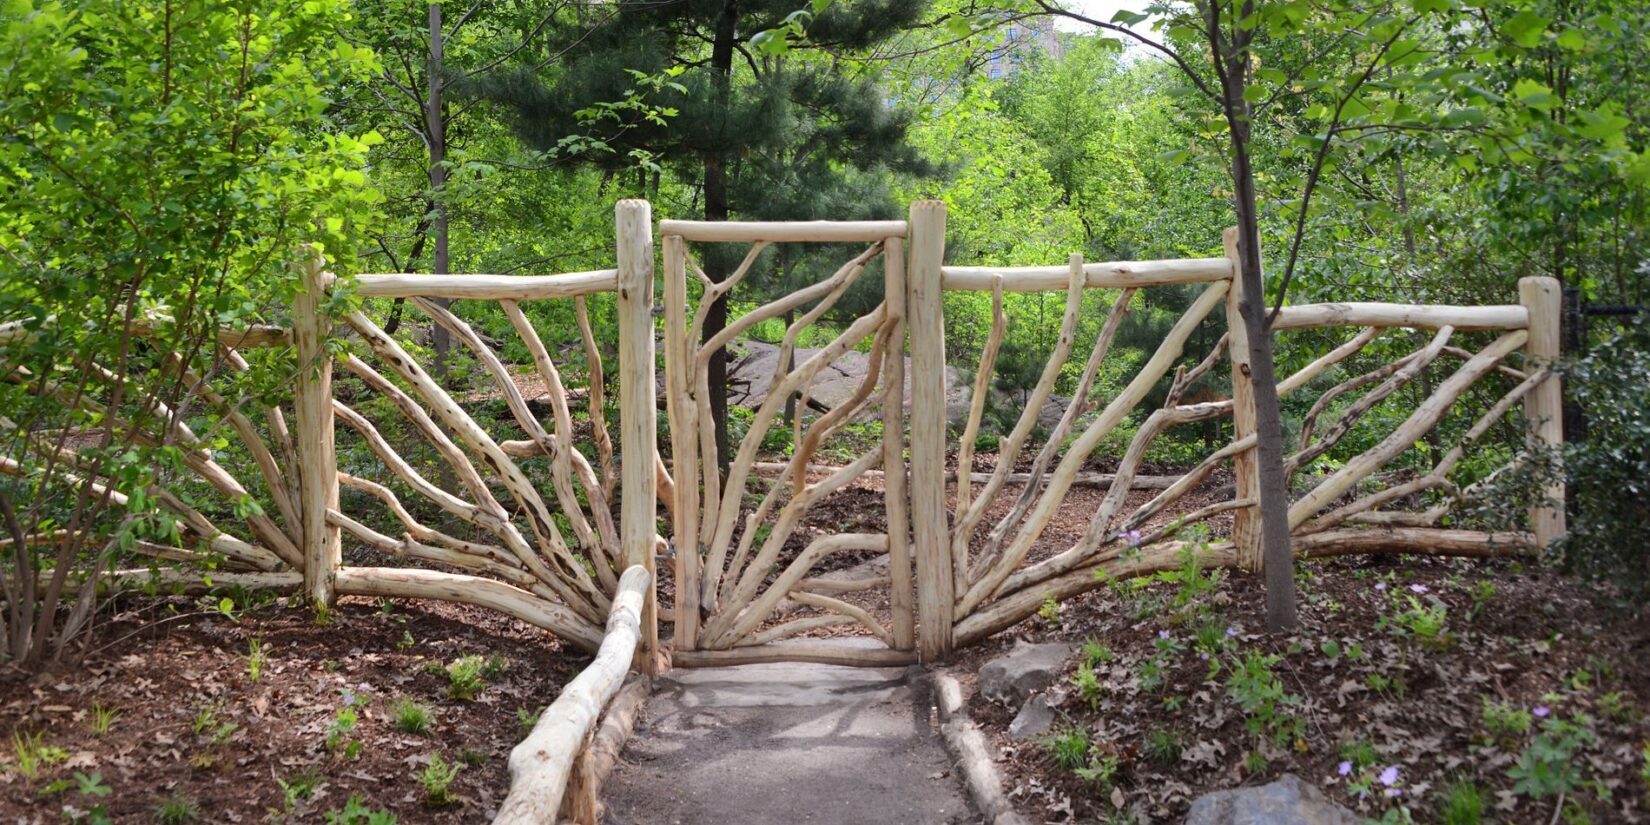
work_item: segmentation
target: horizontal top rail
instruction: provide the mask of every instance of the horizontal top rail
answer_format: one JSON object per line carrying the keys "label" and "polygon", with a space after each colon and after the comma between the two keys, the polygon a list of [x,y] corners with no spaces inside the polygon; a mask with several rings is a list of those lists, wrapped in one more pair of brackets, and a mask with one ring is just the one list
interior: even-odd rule
{"label": "horizontal top rail", "polygon": [[686,241],[709,242],[869,242],[893,237],[904,238],[908,234],[906,221],[807,221],[785,222],[745,222],[662,220],[659,226],[660,236],[680,236]]}
{"label": "horizontal top rail", "polygon": [[1437,329],[1448,325],[1460,331],[1483,330],[1518,330],[1528,328],[1529,316],[1528,309],[1520,305],[1466,306],[1436,305],[1421,305],[1363,302],[1287,305],[1280,310],[1271,328],[1278,329],[1349,326],[1386,327],[1406,327],[1420,329]]}
{"label": "horizontal top rail", "polygon": [[[1232,263],[1224,257],[1139,261],[1101,262],[1083,264],[1087,288],[1134,288],[1176,284],[1209,282],[1232,278]],[[1069,285],[1069,266],[1023,267],[967,266],[942,266],[942,289],[947,290],[968,290],[991,291],[997,278],[1002,278],[1002,289],[1007,292],[1064,291]]]}
{"label": "horizontal top rail", "polygon": [[397,298],[423,297],[483,300],[527,300],[576,297],[595,293],[616,291],[617,285],[617,269],[604,269],[591,271],[549,275],[443,274],[364,274],[355,276],[356,292],[364,297]]}

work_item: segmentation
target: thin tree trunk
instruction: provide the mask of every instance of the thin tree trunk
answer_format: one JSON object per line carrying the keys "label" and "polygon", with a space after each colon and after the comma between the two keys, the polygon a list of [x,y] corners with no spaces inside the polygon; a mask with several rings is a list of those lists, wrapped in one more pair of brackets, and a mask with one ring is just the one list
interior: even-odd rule
{"label": "thin tree trunk", "polygon": [[[1262,551],[1268,629],[1273,632],[1292,630],[1298,623],[1288,520],[1289,498],[1283,459],[1283,434],[1271,335],[1267,320],[1260,254],[1256,188],[1249,149],[1250,109],[1243,97],[1250,63],[1249,34],[1234,26],[1230,44],[1220,33],[1219,9],[1212,0],[1206,0],[1203,11],[1221,85],[1221,94],[1232,145],[1232,170],[1238,226],[1238,247],[1243,295],[1240,311],[1247,330],[1256,417],[1257,453]],[[1247,19],[1253,14],[1252,0],[1244,0],[1238,19]]]}
{"label": "thin tree trunk", "polygon": [[[432,268],[433,274],[448,274],[450,267],[448,217],[444,194],[448,174],[445,168],[444,73],[444,38],[441,3],[430,3],[428,7],[429,35],[428,96],[425,115],[429,150],[429,177],[433,207],[434,246]],[[452,342],[446,330],[437,325],[432,325],[432,343],[435,355],[433,369],[437,381],[446,387],[448,376],[448,356]],[[435,303],[444,308],[451,302],[446,299],[436,299]]]}
{"label": "thin tree trunk", "polygon": [[[711,68],[716,85],[716,117],[724,119],[731,93],[731,81],[738,12],[738,0],[726,0],[716,28],[711,55]],[[712,353],[707,365],[709,404],[714,425],[718,467],[725,475],[730,459],[727,420],[727,355],[724,347]],[[726,181],[725,154],[713,150],[704,157],[704,174],[705,220],[721,221],[729,218],[729,205]],[[714,302],[707,313],[702,339],[707,342],[726,327],[728,294]],[[719,279],[728,275],[708,255],[706,263],[712,267],[711,276]]]}

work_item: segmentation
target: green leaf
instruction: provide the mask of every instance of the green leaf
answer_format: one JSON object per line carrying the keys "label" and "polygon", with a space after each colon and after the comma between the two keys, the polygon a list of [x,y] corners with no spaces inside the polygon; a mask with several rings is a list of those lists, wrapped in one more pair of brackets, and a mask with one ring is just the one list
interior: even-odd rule
{"label": "green leaf", "polygon": [[1450,6],[1449,0],[1412,0],[1411,4],[1414,11],[1418,13],[1437,12],[1448,11]]}
{"label": "green leaf", "polygon": [[1602,109],[1594,111],[1585,111],[1578,114],[1582,125],[1577,127],[1577,133],[1589,139],[1609,143],[1623,138],[1625,129],[1632,122],[1627,118]]}
{"label": "green leaf", "polygon": [[1512,90],[1513,96],[1528,106],[1543,111],[1549,111],[1557,105],[1557,99],[1546,85],[1527,78],[1516,82]]}
{"label": "green leaf", "polygon": [[1252,85],[1245,88],[1243,94],[1243,99],[1249,103],[1256,103],[1264,99],[1267,95],[1267,89],[1262,86]]}
{"label": "green leaf", "polygon": [[1509,19],[1502,27],[1502,32],[1515,43],[1524,48],[1533,48],[1539,45],[1548,24],[1548,19],[1528,10],[1522,10]]}
{"label": "green leaf", "polygon": [[1574,28],[1568,28],[1555,39],[1556,44],[1562,48],[1572,51],[1582,51],[1587,45],[1587,39],[1580,29]]}
{"label": "green leaf", "polygon": [[1142,13],[1126,10],[1119,10],[1113,16],[1110,22],[1124,26],[1131,26],[1136,25],[1148,19],[1149,15]]}

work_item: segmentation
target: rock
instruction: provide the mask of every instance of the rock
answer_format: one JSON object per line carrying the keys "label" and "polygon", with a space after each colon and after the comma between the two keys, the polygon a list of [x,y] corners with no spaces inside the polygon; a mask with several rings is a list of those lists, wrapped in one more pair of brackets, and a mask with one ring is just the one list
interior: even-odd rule
{"label": "rock", "polygon": [[1286,774],[1270,784],[1209,793],[1193,800],[1185,825],[1357,825],[1362,821],[1346,808],[1332,802],[1316,787],[1291,774]]}
{"label": "rock", "polygon": [[1034,693],[1052,684],[1058,676],[1074,649],[1074,645],[1062,643],[1031,644],[1017,643],[1012,650],[984,665],[978,672],[978,689],[985,698],[1014,706],[1022,704]]}
{"label": "rock", "polygon": [[1008,736],[1015,741],[1025,741],[1039,738],[1045,735],[1053,725],[1056,715],[1054,708],[1046,695],[1038,695],[1026,702],[1009,726]]}

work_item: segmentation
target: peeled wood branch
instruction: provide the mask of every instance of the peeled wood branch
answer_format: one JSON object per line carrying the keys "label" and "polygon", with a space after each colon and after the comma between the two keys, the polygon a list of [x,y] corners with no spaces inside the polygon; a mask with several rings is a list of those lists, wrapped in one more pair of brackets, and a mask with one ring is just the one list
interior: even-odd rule
{"label": "peeled wood branch", "polygon": [[616,289],[617,269],[604,270],[539,276],[468,274],[365,274],[354,276],[354,292],[364,297],[391,298],[434,298],[488,300],[529,300],[578,297],[601,292],[611,292]]}
{"label": "peeled wood branch", "polygon": [[[992,290],[992,322],[987,341],[982,351],[970,400],[970,409],[963,434],[959,442],[959,474],[972,472],[974,446],[981,425],[991,377],[994,371],[998,352],[1006,333],[1006,320],[1001,277],[993,278]],[[970,509],[972,483],[958,484],[956,495],[955,517],[960,520]],[[967,581],[968,573],[968,555],[953,553],[957,582]]]}
{"label": "peeled wood branch", "polygon": [[484,607],[509,615],[553,633],[565,641],[587,652],[595,651],[603,641],[600,629],[564,606],[522,589],[490,578],[410,568],[343,567],[336,578],[340,594],[380,597],[425,598]]}
{"label": "peeled wood branch", "polygon": [[494,825],[535,825],[556,821],[573,764],[594,731],[603,710],[618,693],[641,638],[641,615],[651,577],[639,564],[623,571],[604,635],[600,638],[595,660],[567,685],[555,702],[545,709],[529,735],[510,754],[511,789],[493,821]]}
{"label": "peeled wood branch", "polygon": [[[1234,272],[1227,258],[1207,258],[1128,262],[1099,262],[1083,264],[1084,288],[1136,289],[1153,286],[1211,282],[1232,279]],[[990,290],[995,279],[1001,278],[1004,290],[1010,292],[1056,291],[1068,284],[1068,268],[1063,266],[1005,267],[980,267],[946,266],[942,268],[944,290]]]}
{"label": "peeled wood branch", "polygon": [[[1453,329],[1446,326],[1438,331],[1428,346],[1412,356],[1399,362],[1400,368],[1378,386],[1361,397],[1339,416],[1334,426],[1315,443],[1307,445],[1306,440],[1310,437],[1317,415],[1339,388],[1332,389],[1316,402],[1303,425],[1302,449],[1285,460],[1285,473],[1292,473],[1324,453],[1341,440],[1361,417],[1381,401],[1411,381],[1436,358],[1451,336]],[[1341,386],[1352,386],[1387,369],[1382,369],[1354,379]]]}
{"label": "peeled wood branch", "polygon": [[1528,324],[1528,312],[1525,307],[1517,305],[1464,307],[1460,306],[1350,302],[1287,306],[1279,310],[1271,328],[1277,330],[1311,327],[1362,326],[1437,329],[1449,327],[1462,331],[1525,329]]}
{"label": "peeled wood branch", "polygon": [[750,222],[662,220],[658,231],[661,236],[681,236],[685,241],[702,242],[803,242],[836,243],[876,241],[892,237],[904,238],[906,234],[906,221],[824,221]]}

